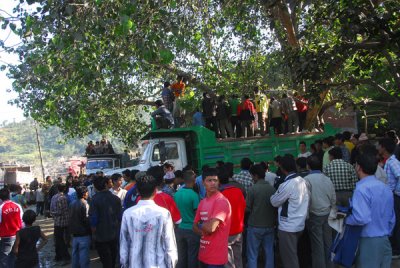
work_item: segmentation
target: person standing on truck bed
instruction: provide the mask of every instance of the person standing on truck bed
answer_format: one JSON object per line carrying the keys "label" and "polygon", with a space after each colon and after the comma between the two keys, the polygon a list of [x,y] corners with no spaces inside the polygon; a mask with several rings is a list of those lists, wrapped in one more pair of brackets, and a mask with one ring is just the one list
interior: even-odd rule
{"label": "person standing on truck bed", "polygon": [[242,101],[241,103],[238,107],[238,111],[237,113],[241,121],[242,131],[242,137],[246,137],[246,130],[247,132],[247,137],[251,137],[254,136],[254,126],[253,124],[255,119],[255,115],[256,111],[253,104],[249,99],[249,95],[245,95],[242,97]]}
{"label": "person standing on truck bed", "polygon": [[161,100],[156,100],[155,104],[157,108],[151,115],[155,120],[157,129],[166,129],[173,128],[174,126],[174,120],[172,115],[170,111],[166,108]]}
{"label": "person standing on truck bed", "polygon": [[202,106],[203,114],[205,121],[205,127],[213,131],[217,134],[218,130],[217,128],[216,113],[216,103],[214,99],[210,96],[210,94],[205,92],[203,95]]}
{"label": "person standing on truck bed", "polygon": [[268,129],[267,124],[268,126],[268,115],[269,101],[266,95],[259,90],[258,86],[257,85],[254,89],[254,99],[258,120],[258,125],[259,133],[262,137],[263,136],[265,135]]}
{"label": "person standing on truck bed", "polygon": [[230,109],[224,95],[220,95],[218,99],[216,111],[216,116],[218,124],[217,123],[219,130],[220,136],[223,140],[227,137],[227,133],[230,138],[234,137],[233,136],[233,132],[232,127],[229,121],[230,115]]}
{"label": "person standing on truck bed", "polygon": [[228,100],[231,111],[231,123],[232,129],[234,133],[234,137],[238,138],[241,137],[241,132],[242,134],[241,128],[241,124],[237,113],[240,102],[237,95],[235,94],[233,94],[231,98]]}

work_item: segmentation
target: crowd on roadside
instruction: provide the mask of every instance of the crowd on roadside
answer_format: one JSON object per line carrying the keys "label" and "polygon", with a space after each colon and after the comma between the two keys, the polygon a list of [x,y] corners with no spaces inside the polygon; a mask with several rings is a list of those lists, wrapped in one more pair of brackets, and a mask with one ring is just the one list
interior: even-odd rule
{"label": "crowd on roadside", "polygon": [[[344,245],[335,248],[337,264],[348,260],[338,259],[341,251],[355,251],[346,255],[354,258],[355,266],[364,268],[390,267],[392,259],[400,256],[400,152],[399,139],[394,131],[389,131],[384,138],[372,143],[365,134],[356,135],[346,132],[308,144],[300,142],[298,155],[287,154],[275,157],[275,171],[271,171],[267,162],[254,163],[248,158],[242,158],[239,171],[235,175],[233,163],[218,161],[215,167],[203,166],[197,175],[190,165],[181,170],[175,170],[171,163],[151,167],[145,172],[126,170],[108,177],[100,172],[86,176],[76,177],[68,176],[65,183],[60,178],[53,181],[49,176],[45,183],[35,191],[42,192],[44,213],[48,212],[54,219],[55,257],[59,264],[66,265],[72,260],[72,267],[89,267],[89,247],[94,244],[104,267],[256,267],[262,262],[264,267],[333,267],[331,256],[331,247],[334,234],[343,231],[336,223],[344,220],[346,228],[356,227],[352,238],[359,250]],[[37,263],[36,241],[41,240],[40,247],[47,241],[39,227],[31,226],[37,213],[23,208],[18,198],[10,200],[13,195],[7,187],[0,190],[1,205],[0,232],[0,263],[5,267],[28,267],[19,265],[29,263],[33,268]],[[68,251],[68,244],[72,244],[72,258]],[[338,217],[337,211],[341,211],[345,218]],[[30,254],[20,254],[30,250]]]}
{"label": "crowd on roadside", "polygon": [[94,141],[89,141],[85,150],[85,155],[90,155],[109,154],[113,154],[115,153],[112,145],[110,141],[106,139],[107,138],[103,136],[101,140],[94,143],[92,142]]}
{"label": "crowd on roadside", "polygon": [[[263,136],[268,134],[270,127],[274,129],[274,134],[285,134],[302,132],[305,128],[307,113],[309,108],[308,100],[296,93],[292,96],[287,93],[282,94],[278,96],[268,96],[262,92],[258,86],[254,86],[253,95],[245,94],[239,99],[237,95],[232,95],[228,98],[224,95],[217,96],[214,92],[204,93],[201,106],[196,108],[191,122],[193,126],[204,126],[215,132],[216,137],[224,139],[227,138],[251,137],[257,135]],[[185,89],[185,85],[181,76],[178,76],[177,82],[171,85],[169,82],[165,82],[161,94],[161,98],[155,102],[157,109],[150,115],[155,119],[157,128],[172,128],[181,127],[184,123],[184,117],[183,110],[180,106],[180,98],[184,95]]]}

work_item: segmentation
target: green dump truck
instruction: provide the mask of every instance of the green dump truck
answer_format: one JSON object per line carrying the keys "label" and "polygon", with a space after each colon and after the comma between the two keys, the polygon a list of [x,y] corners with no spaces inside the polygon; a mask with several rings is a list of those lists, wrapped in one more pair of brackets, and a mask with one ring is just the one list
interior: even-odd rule
{"label": "green dump truck", "polygon": [[238,168],[242,158],[247,157],[256,162],[265,161],[272,161],[274,157],[278,155],[291,154],[297,156],[300,141],[305,141],[308,145],[319,139],[333,135],[338,131],[327,124],[323,133],[306,133],[286,135],[274,135],[259,137],[259,136],[248,138],[231,138],[220,140],[215,138],[214,132],[204,127],[194,127],[152,130],[141,139],[148,140],[148,144],[141,157],[138,165],[128,168],[144,171],[150,167],[165,162],[173,163],[176,170],[180,170],[187,165],[191,165],[198,172],[203,165],[207,164],[214,167],[217,161],[232,162]]}

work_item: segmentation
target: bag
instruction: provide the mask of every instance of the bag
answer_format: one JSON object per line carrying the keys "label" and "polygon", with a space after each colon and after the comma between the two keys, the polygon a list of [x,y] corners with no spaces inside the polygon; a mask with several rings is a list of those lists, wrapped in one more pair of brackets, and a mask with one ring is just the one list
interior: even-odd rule
{"label": "bag", "polygon": [[330,252],[331,254],[331,260],[335,263],[343,266],[347,268],[351,268],[355,260],[358,250],[359,242],[363,226],[359,226],[345,225],[343,233],[338,233],[332,244]]}

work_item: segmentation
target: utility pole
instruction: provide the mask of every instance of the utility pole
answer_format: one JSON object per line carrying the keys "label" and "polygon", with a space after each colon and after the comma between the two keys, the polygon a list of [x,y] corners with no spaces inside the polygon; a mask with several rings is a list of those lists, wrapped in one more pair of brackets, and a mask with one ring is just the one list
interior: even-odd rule
{"label": "utility pole", "polygon": [[36,139],[38,147],[39,154],[41,166],[42,174],[42,179],[44,183],[45,181],[45,173],[43,163],[42,155],[41,151],[41,147],[40,143],[38,130],[37,125],[35,120],[34,122],[34,126],[36,134]]}

